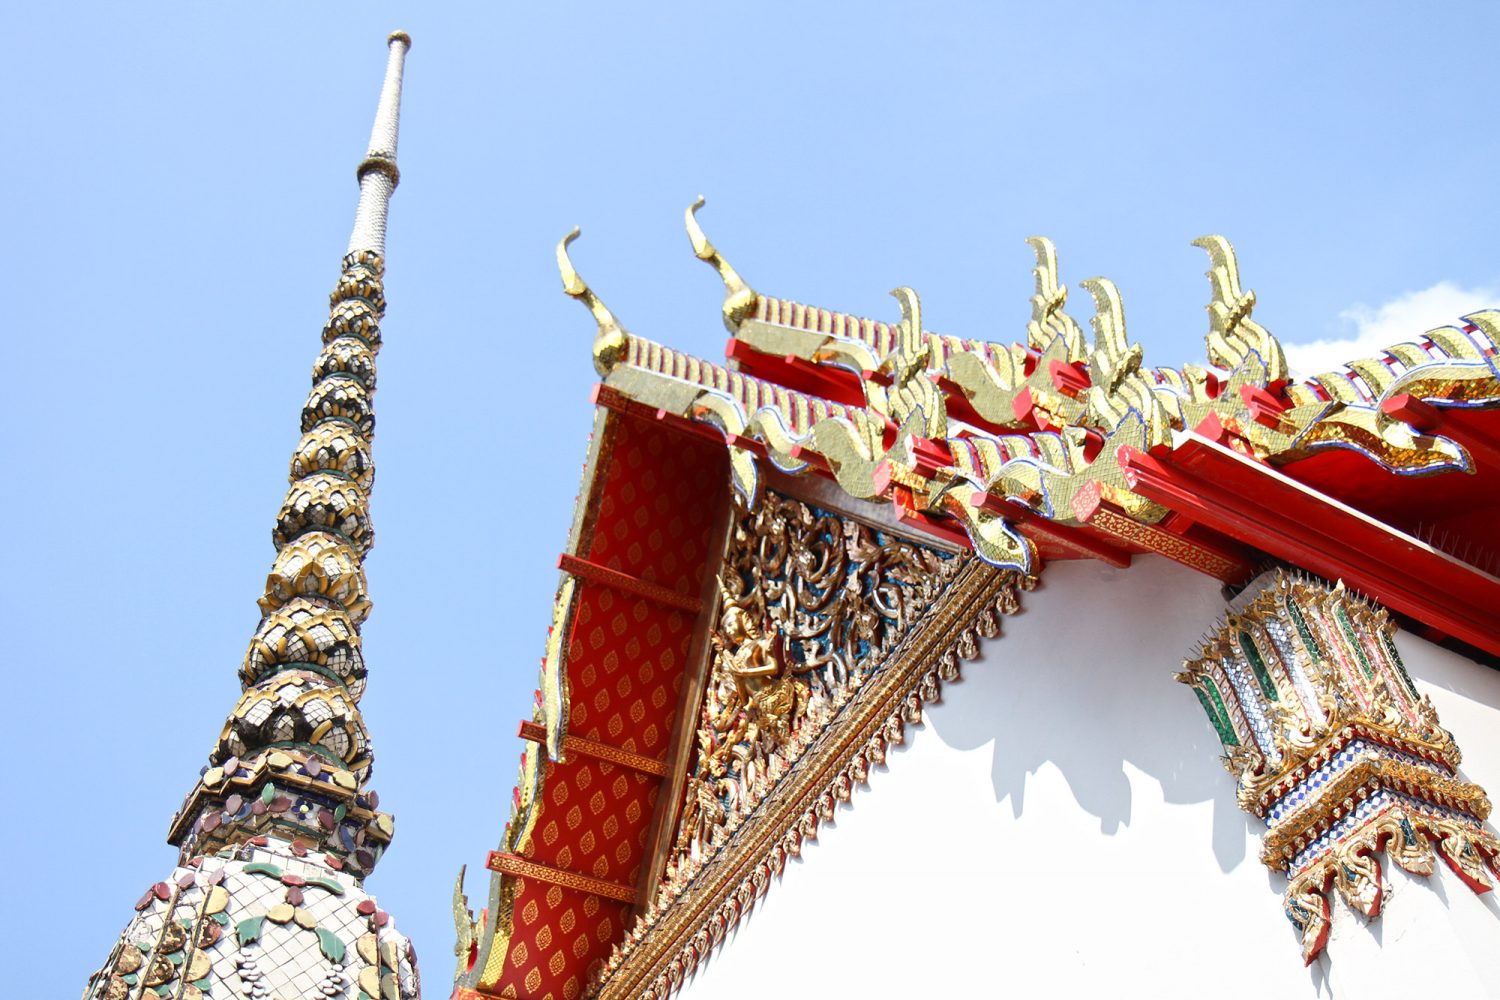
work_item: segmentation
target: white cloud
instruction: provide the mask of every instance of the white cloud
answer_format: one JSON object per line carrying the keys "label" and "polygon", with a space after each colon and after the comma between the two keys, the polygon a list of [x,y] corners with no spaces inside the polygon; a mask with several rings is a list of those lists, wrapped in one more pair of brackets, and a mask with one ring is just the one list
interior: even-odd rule
{"label": "white cloud", "polygon": [[1444,325],[1455,325],[1461,316],[1483,309],[1500,307],[1500,289],[1485,287],[1467,289],[1449,281],[1442,281],[1426,289],[1408,292],[1375,307],[1358,304],[1339,313],[1339,321],[1349,331],[1346,336],[1284,346],[1289,365],[1296,373],[1305,376],[1332,370],[1348,361],[1368,357],[1393,344],[1414,340],[1427,330]]}

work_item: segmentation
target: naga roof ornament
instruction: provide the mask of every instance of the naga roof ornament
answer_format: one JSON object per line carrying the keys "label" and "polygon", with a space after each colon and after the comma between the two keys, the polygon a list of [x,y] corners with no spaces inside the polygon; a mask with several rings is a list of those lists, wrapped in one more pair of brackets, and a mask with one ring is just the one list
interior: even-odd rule
{"label": "naga roof ornament", "polygon": [[601,376],[607,376],[624,356],[630,335],[599,297],[579,275],[571,262],[567,248],[582,234],[579,226],[575,228],[559,241],[556,251],[557,261],[565,293],[583,303],[596,320],[597,330],[592,350],[595,368]]}
{"label": "naga roof ornament", "polygon": [[374,754],[358,705],[367,683],[359,629],[371,610],[362,563],[374,542],[367,503],[373,480],[375,358],[381,343],[385,238],[389,200],[400,178],[396,164],[402,75],[410,37],[397,31],[389,37],[387,65],[368,150],[357,171],[359,198],[348,249],[334,290],[291,463],[290,485],[271,534],[277,552],[258,603],[262,614],[239,670],[242,694],[170,828],[169,841],[181,851],[175,872],[149,888],[109,958],[85,988],[85,1000],[124,1000],[150,995],[175,997],[355,995],[415,1000],[420,991],[414,952],[362,885],[392,840],[395,823],[368,786]]}
{"label": "naga roof ornament", "polygon": [[754,310],[757,299],[756,294],[744,281],[707,238],[696,218],[697,211],[707,202],[701,194],[684,212],[684,221],[695,256],[715,268],[725,286],[725,297],[722,308],[725,327],[734,334],[746,317]]}

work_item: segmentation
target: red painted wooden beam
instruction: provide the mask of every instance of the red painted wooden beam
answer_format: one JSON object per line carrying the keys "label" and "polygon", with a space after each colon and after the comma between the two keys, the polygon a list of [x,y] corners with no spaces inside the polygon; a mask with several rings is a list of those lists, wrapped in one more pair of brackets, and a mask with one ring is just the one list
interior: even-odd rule
{"label": "red painted wooden beam", "polygon": [[1085,484],[1074,496],[1072,506],[1074,517],[1104,534],[1112,536],[1127,544],[1134,545],[1231,584],[1244,582],[1253,572],[1253,560],[1250,554],[1226,539],[1220,544],[1188,536],[1158,524],[1150,524],[1136,520],[1117,506],[1104,500],[1099,482]]}
{"label": "red painted wooden beam", "polygon": [[1090,558],[1095,558],[1120,568],[1129,568],[1132,556],[1130,552],[1110,544],[1087,532],[1071,526],[1061,525],[1021,504],[984,493],[971,494],[969,502],[971,506],[984,510],[1013,522],[1025,524],[1030,532],[1040,536],[1066,550]]}
{"label": "red painted wooden beam", "polygon": [[564,553],[558,558],[558,568],[581,579],[608,587],[662,605],[680,610],[695,616],[702,611],[702,602],[696,598],[687,596],[655,583]]}
{"label": "red painted wooden beam", "polygon": [[[1408,424],[1421,433],[1442,435],[1455,441],[1467,450],[1476,465],[1500,469],[1500,443],[1496,439],[1491,428],[1483,426],[1487,421],[1479,415],[1485,412],[1467,408],[1435,406],[1408,394],[1400,394],[1382,401],[1381,408],[1384,413]],[[1500,414],[1489,414],[1497,418]]]}
{"label": "red painted wooden beam", "polygon": [[762,352],[735,338],[730,338],[726,346],[726,358],[735,362],[742,373],[774,383],[783,387],[847,405],[861,407],[866,404],[859,374],[829,365],[822,365],[792,355],[778,356]]}
{"label": "red painted wooden beam", "polygon": [[1086,392],[1091,385],[1091,379],[1086,368],[1080,363],[1067,363],[1054,359],[1049,362],[1049,374],[1054,386],[1058,391],[1075,398],[1080,394]]}
{"label": "red painted wooden beam", "polygon": [[601,383],[595,383],[590,390],[590,400],[594,405],[599,406],[622,413],[627,412],[632,402],[629,398],[619,391]]}
{"label": "red painted wooden beam", "polygon": [[[625,767],[658,779],[666,776],[666,763],[659,759],[632,752],[619,747],[591,740],[571,734],[564,734],[562,748],[565,755],[571,752],[594,759]],[[539,744],[546,743],[546,729],[542,725],[523,719],[519,724],[517,735],[521,738]]]}
{"label": "red painted wooden beam", "polygon": [[654,421],[671,429],[696,436],[718,444],[724,444],[724,435],[716,426],[645,405],[629,398],[624,393],[598,382],[591,390],[590,399],[594,404],[635,419]]}
{"label": "red painted wooden beam", "polygon": [[739,434],[731,433],[726,436],[726,441],[730,446],[739,448],[750,452],[759,458],[767,458],[767,448],[762,441]]}
{"label": "red painted wooden beam", "polygon": [[1283,422],[1282,414],[1288,409],[1289,405],[1284,399],[1264,389],[1249,385],[1242,385],[1240,391],[1241,397],[1254,421],[1273,430],[1280,429]]}
{"label": "red painted wooden beam", "polygon": [[1389,607],[1481,649],[1500,655],[1500,580],[1302,484],[1273,468],[1192,433],[1168,457],[1153,458],[1127,446],[1120,449],[1119,460],[1130,489],[1227,535],[1328,578],[1338,578]]}
{"label": "red painted wooden beam", "polygon": [[720,445],[724,444],[724,435],[720,428],[712,424],[669,412],[664,409],[649,410],[649,408],[637,404],[637,408],[630,411],[631,415],[644,419],[650,418],[671,429],[696,436]]}
{"label": "red painted wooden beam", "polygon": [[804,462],[814,470],[831,476],[831,467],[824,456],[810,448],[799,444],[794,444],[791,449],[790,454],[794,460]]}
{"label": "red painted wooden beam", "polygon": [[911,454],[916,473],[926,479],[932,479],[939,469],[952,467],[954,463],[952,452],[946,442],[913,435],[910,439]]}
{"label": "red painted wooden beam", "polygon": [[487,869],[516,877],[534,880],[625,903],[635,903],[637,890],[633,887],[546,865],[518,855],[492,851],[488,856]]}
{"label": "red painted wooden beam", "polygon": [[937,538],[967,549],[972,549],[973,544],[966,531],[949,517],[942,515],[935,516],[918,510],[912,492],[907,488],[897,485],[890,488],[892,508],[898,522]]}
{"label": "red painted wooden beam", "polygon": [[1012,408],[1017,421],[1025,425],[1022,432],[1031,431],[1045,431],[1051,428],[1051,420],[1036,407],[1036,399],[1029,385],[1021,389],[1013,399]]}

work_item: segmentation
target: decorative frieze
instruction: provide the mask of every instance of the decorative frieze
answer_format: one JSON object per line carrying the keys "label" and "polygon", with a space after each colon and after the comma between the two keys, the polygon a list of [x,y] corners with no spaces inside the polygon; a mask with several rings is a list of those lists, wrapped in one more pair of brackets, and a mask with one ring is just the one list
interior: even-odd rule
{"label": "decorative frieze", "polygon": [[1328,892],[1333,886],[1351,908],[1371,919],[1380,915],[1384,901],[1380,852],[1409,873],[1430,875],[1438,856],[1475,892],[1489,889],[1491,874],[1500,874],[1500,842],[1483,825],[1491,806],[1483,790],[1459,776],[1460,751],[1427,697],[1418,694],[1393,642],[1395,625],[1387,613],[1344,589],[1278,573],[1261,576],[1238,598],[1223,624],[1177,678],[1193,688],[1225,748],[1224,764],[1237,777],[1239,805],[1266,821],[1261,860],[1289,877],[1284,911],[1300,934],[1304,959],[1311,963],[1326,944],[1330,923]]}

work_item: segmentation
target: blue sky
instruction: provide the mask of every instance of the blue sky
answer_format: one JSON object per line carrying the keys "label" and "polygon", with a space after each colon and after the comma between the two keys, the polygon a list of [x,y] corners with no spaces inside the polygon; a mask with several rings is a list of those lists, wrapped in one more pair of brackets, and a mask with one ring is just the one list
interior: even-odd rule
{"label": "blue sky", "polygon": [[1261,321],[1288,342],[1408,335],[1480,304],[1500,305],[1497,81],[1482,47],[1500,26],[1496,5],[1079,5],[1075,4],[458,6],[361,4],[26,7],[10,12],[0,258],[4,313],[0,503],[8,533],[0,621],[11,636],[0,849],[10,859],[3,945],[31,996],[73,996],[107,952],[143,889],[173,866],[164,831],[238,695],[236,669],[253,626],[299,410],[356,200],[355,183],[392,28],[412,32],[400,156],[404,181],[393,202],[378,415],[366,716],[376,747],[374,786],[399,823],[395,846],[369,885],[418,945],[430,997],[448,994],[451,883],[461,863],[478,870],[504,824],[556,572],[589,425],[591,320],[560,292],[551,247],[578,223],[577,267],[632,331],[711,357],[723,350],[717,276],[691,257],[680,214],[702,192],[707,233],[757,290],[853,313],[894,318],[893,285],[915,286],[932,330],[1005,341],[1023,336],[1031,285],[1026,235],[1051,235],[1069,283],[1103,273],[1122,288],[1130,331],[1152,365],[1202,360],[1206,259],[1189,241],[1211,231],[1233,239]]}

